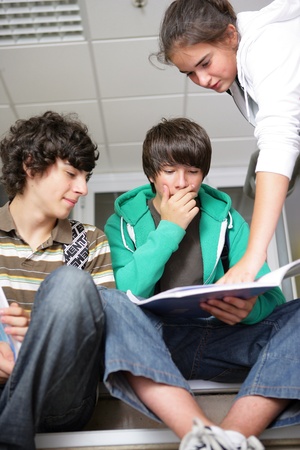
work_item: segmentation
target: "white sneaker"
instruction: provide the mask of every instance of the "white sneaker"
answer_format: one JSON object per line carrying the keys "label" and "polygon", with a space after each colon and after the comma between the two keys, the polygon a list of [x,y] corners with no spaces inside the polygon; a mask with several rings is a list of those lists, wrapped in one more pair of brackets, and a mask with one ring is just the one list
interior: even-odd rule
{"label": "white sneaker", "polygon": [[180,444],[179,450],[265,450],[264,447],[258,439],[253,436],[246,438],[240,443],[238,445],[232,442],[226,432],[220,428],[220,434],[215,432],[209,427],[203,424],[199,418],[195,418],[192,430],[186,435],[185,435]]}

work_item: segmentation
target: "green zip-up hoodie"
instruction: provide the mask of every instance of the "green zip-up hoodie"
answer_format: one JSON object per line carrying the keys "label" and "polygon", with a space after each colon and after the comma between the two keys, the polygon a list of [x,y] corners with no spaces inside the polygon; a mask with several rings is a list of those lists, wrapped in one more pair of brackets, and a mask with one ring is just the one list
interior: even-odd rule
{"label": "green zip-up hoodie", "polygon": [[[111,249],[112,262],[117,288],[123,291],[131,290],[135,295],[147,298],[153,295],[156,283],[162,276],[165,265],[172,253],[176,251],[186,231],[176,224],[162,219],[156,229],[147,201],[154,197],[150,183],[127,192],[116,199],[115,204],[115,212],[108,220],[105,226],[105,232],[108,238]],[[204,284],[212,284],[224,275],[223,267],[220,257],[224,246],[226,231],[229,245],[229,267],[233,266],[243,255],[246,249],[249,235],[249,229],[248,225],[238,212],[231,207],[231,200],[228,195],[203,183],[198,194],[201,207],[200,230],[200,238],[203,262],[203,276]],[[253,309],[243,323],[251,324],[260,321],[271,313],[276,306],[286,302],[280,288],[275,288],[259,297]],[[270,271],[266,263],[257,276],[261,276]]]}

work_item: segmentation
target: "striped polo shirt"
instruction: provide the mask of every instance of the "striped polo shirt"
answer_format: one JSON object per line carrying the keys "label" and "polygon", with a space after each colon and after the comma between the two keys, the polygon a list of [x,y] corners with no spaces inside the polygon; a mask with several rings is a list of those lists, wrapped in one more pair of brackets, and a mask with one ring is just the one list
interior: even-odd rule
{"label": "striped polo shirt", "polygon": [[[27,310],[31,310],[36,292],[45,277],[59,267],[65,264],[64,245],[72,243],[72,232],[70,223],[68,219],[59,219],[48,240],[45,242],[34,251],[31,248],[20,236],[17,231],[13,220],[9,210],[9,203],[0,208],[0,283],[9,302],[14,301],[18,303]],[[94,226],[83,224],[87,237],[89,252],[88,261],[84,269],[91,274],[96,285],[103,285],[109,288],[114,288],[115,284],[111,261],[109,244],[106,236],[104,232]]]}

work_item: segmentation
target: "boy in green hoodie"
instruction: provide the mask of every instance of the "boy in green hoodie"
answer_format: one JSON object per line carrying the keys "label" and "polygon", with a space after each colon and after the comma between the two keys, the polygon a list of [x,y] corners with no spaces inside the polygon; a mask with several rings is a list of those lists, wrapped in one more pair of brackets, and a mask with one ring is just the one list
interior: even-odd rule
{"label": "boy in green hoodie", "polygon": [[[226,241],[228,248],[228,267],[235,265],[246,250],[249,234],[249,226],[237,211],[233,209],[229,195],[202,183],[209,171],[211,158],[211,142],[205,130],[196,123],[184,118],[169,120],[165,119],[148,131],[143,146],[143,167],[150,184],[136,188],[120,196],[115,203],[115,213],[108,219],[105,230],[111,249],[112,262],[117,288],[125,291],[129,289],[137,296],[148,297],[171,288],[182,286],[215,283],[223,276],[225,271],[221,256]],[[238,298],[211,299],[199,305],[210,318],[160,318],[164,339],[176,365],[187,379],[203,379],[227,382],[243,382],[236,402],[221,426],[224,430],[236,430],[245,436],[258,435],[272,422],[276,426],[300,423],[300,414],[291,416],[285,409],[290,401],[300,399],[300,384],[293,379],[293,374],[298,370],[291,361],[286,362],[286,354],[300,354],[295,344],[299,338],[286,332],[287,328],[298,335],[296,322],[292,326],[299,309],[299,301],[286,303],[280,288],[275,288],[262,295],[246,300]],[[199,423],[182,445],[181,449],[191,449],[194,437],[198,444],[204,445],[205,433]],[[259,276],[265,275],[269,270],[266,262],[260,271]],[[244,448],[259,448],[246,443]],[[239,443],[229,448],[241,448]],[[274,383],[274,373],[279,374]]]}
{"label": "boy in green hoodie", "polygon": [[[105,228],[111,248],[113,268],[118,289],[125,291],[129,289],[136,295],[146,298],[165,290],[180,286],[207,284],[215,283],[224,273],[221,255],[225,240],[229,246],[228,263],[229,267],[235,264],[242,256],[246,248],[249,234],[247,222],[232,208],[230,196],[201,182],[209,172],[211,157],[211,145],[209,137],[202,127],[188,119],[178,118],[168,121],[164,120],[148,132],[143,145],[143,167],[150,184],[136,188],[120,196],[115,203],[115,214],[109,218]],[[232,324],[240,322],[250,324],[258,322],[269,315],[277,306],[285,301],[279,288],[251,300],[232,299],[224,300],[211,300],[200,306],[207,312],[225,322]],[[258,274],[261,276],[270,271],[266,263]]]}

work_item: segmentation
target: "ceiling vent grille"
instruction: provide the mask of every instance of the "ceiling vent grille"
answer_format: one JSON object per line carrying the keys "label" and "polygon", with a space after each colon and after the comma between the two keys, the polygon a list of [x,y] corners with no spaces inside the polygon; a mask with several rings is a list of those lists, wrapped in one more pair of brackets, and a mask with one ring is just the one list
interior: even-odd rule
{"label": "ceiling vent grille", "polygon": [[0,45],[27,44],[61,42],[84,40],[82,21],[80,14],[80,9],[77,0],[32,0],[26,1],[22,0],[16,1],[4,0],[0,0]]}

